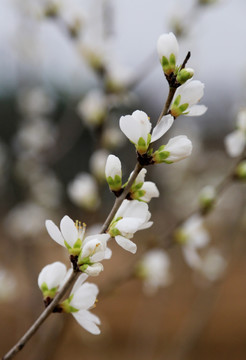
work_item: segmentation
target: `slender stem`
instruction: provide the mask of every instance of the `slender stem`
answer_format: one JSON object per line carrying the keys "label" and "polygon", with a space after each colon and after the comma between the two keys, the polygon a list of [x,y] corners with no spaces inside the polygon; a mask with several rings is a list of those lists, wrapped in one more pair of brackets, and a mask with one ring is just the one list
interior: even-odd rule
{"label": "slender stem", "polygon": [[143,166],[138,163],[135,166],[133,173],[125,188],[121,195],[117,198],[116,199],[112,209],[105,222],[102,227],[101,232],[102,233],[106,232],[110,224],[116,213],[129,191],[137,176],[143,167]]}
{"label": "slender stem", "polygon": [[79,273],[77,273],[73,272],[70,276],[69,278],[62,288],[57,294],[53,300],[50,304],[41,314],[38,318],[24,335],[10,350],[7,354],[3,356],[2,360],[6,360],[10,359],[24,347],[27,342],[36,332],[42,324],[53,311],[68,289],[73,282],[75,280]]}
{"label": "slender stem", "polygon": [[176,88],[170,87],[169,86],[169,91],[167,99],[165,104],[158,119],[157,124],[159,123],[163,116],[165,116],[167,114],[172,101],[176,90]]}

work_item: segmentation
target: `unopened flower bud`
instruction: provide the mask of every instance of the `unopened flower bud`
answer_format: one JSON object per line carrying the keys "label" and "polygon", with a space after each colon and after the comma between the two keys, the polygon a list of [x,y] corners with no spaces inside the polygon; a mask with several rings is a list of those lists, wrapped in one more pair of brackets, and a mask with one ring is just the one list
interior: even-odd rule
{"label": "unopened flower bud", "polygon": [[157,42],[157,51],[165,74],[168,75],[175,71],[176,65],[176,61],[178,54],[179,50],[179,46],[176,38],[174,34],[170,32],[169,34],[162,34],[159,38]]}
{"label": "unopened flower bud", "polygon": [[190,68],[185,68],[180,71],[179,72],[177,76],[177,81],[181,84],[183,84],[188,80],[192,78],[194,74],[194,70]]}
{"label": "unopened flower bud", "polygon": [[216,197],[216,192],[214,187],[210,186],[205,186],[201,191],[199,195],[199,203],[203,211],[207,212],[208,211],[213,207]]}
{"label": "unopened flower bud", "polygon": [[108,183],[109,187],[111,191],[118,191],[121,189],[122,183],[122,176],[121,163],[119,158],[113,155],[109,155],[107,159],[105,170],[106,179]]}
{"label": "unopened flower bud", "polygon": [[238,179],[243,180],[245,181],[246,179],[246,160],[245,160],[241,162],[240,163],[236,168],[235,173],[235,174]]}

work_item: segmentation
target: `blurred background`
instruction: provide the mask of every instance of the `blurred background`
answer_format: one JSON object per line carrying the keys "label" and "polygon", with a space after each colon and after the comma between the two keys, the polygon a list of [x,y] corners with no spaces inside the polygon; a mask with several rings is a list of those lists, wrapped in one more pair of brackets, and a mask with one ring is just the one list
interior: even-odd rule
{"label": "blurred background", "polygon": [[[49,238],[44,225],[45,219],[52,219],[57,225],[65,214],[86,223],[90,232],[97,232],[111,208],[114,200],[104,179],[104,168],[108,154],[113,153],[121,158],[125,182],[136,161],[134,148],[119,130],[118,122],[121,115],[131,114],[136,108],[145,111],[155,125],[168,93],[168,85],[163,75],[156,50],[156,42],[161,33],[174,31],[180,43],[179,65],[183,62],[187,52],[192,51],[188,66],[195,69],[194,78],[205,83],[205,94],[201,102],[208,107],[207,113],[199,118],[180,116],[164,139],[183,134],[192,140],[193,152],[191,157],[180,163],[169,165],[164,164],[148,168],[146,179],[154,181],[160,192],[160,198],[151,200],[150,207],[154,224],[150,230],[138,233],[134,238],[138,246],[137,256],[127,253],[113,242],[108,245],[113,251],[112,260],[104,262],[104,271],[98,278],[90,280],[100,285],[99,301],[94,312],[102,321],[101,336],[89,335],[68,315],[53,314],[17,357],[30,360],[64,360],[70,358],[152,360],[211,359],[226,359],[244,360],[246,356],[246,255],[245,236],[246,232],[245,181],[223,181],[236,163],[225,152],[224,137],[235,129],[238,112],[246,107],[246,49],[244,45],[246,1],[242,0],[154,0],[124,0],[1,0],[0,5],[0,226],[1,237],[0,260],[0,347],[2,356],[19,338],[43,310],[42,295],[37,285],[38,274],[45,265],[58,260],[69,265],[68,254]],[[197,209],[200,217],[199,229],[209,238],[208,245],[199,251],[199,269],[191,264],[183,254],[183,246],[178,245],[172,236],[175,231]],[[165,251],[160,287],[150,290],[148,279],[138,270],[143,267],[146,249],[158,247],[161,254]],[[206,185],[219,186],[220,196],[216,206],[208,212],[201,211],[200,192]]]}

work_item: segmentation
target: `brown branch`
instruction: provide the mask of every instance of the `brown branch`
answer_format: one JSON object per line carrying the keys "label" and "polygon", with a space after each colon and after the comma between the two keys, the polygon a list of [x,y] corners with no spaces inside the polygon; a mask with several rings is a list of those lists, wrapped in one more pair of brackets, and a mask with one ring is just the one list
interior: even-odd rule
{"label": "brown branch", "polygon": [[70,276],[69,278],[62,288],[57,294],[53,300],[50,304],[41,314],[38,318],[24,335],[10,350],[7,354],[3,356],[2,360],[6,360],[10,359],[21,350],[22,350],[25,345],[28,341],[36,332],[42,324],[53,311],[57,305],[78,275],[78,273],[73,272]]}

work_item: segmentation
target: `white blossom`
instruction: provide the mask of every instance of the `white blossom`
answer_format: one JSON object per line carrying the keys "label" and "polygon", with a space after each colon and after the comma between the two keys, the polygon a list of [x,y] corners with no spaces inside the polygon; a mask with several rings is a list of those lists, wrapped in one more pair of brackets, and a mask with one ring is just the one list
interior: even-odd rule
{"label": "white blossom", "polygon": [[48,297],[52,298],[54,297],[56,293],[64,282],[64,280],[67,274],[67,270],[65,265],[63,263],[59,262],[55,262],[53,263],[45,266],[41,271],[38,277],[38,285],[41,290],[42,290],[44,297]]}
{"label": "white blossom", "polygon": [[182,114],[190,116],[198,116],[202,115],[207,111],[207,107],[203,105],[196,105],[203,96],[204,92],[204,84],[197,80],[189,80],[184,84],[179,87],[178,88],[175,93],[173,102],[172,103],[170,109],[171,114],[176,118]]}
{"label": "white blossom", "polygon": [[225,137],[225,145],[227,153],[232,157],[236,157],[242,154],[246,144],[246,109],[242,110],[238,113],[237,121],[236,126],[237,124],[237,129],[229,134]]}
{"label": "white blossom", "polygon": [[135,243],[130,240],[133,236],[136,231],[149,228],[154,223],[149,220],[151,215],[148,210],[148,206],[146,203],[135,200],[124,200],[111,223],[108,231],[112,238],[113,236],[117,243],[126,250],[132,253],[136,253],[137,247]]}
{"label": "white blossom", "polygon": [[136,110],[131,115],[121,116],[120,121],[120,128],[123,132],[135,146],[137,150],[140,154],[145,154],[149,146],[149,144],[157,140],[167,132],[173,123],[173,118],[170,114],[163,117],[153,130],[152,135],[150,134],[152,125],[147,114],[142,111]]}
{"label": "white blossom", "polygon": [[111,250],[107,248],[107,242],[110,237],[108,234],[97,234],[85,237],[85,224],[81,225],[78,221],[75,224],[70,217],[64,216],[61,221],[60,226],[61,231],[51,220],[46,220],[45,224],[48,232],[52,239],[62,246],[67,248],[70,254],[78,257],[77,263],[81,271],[85,272],[89,275],[94,276],[98,275],[103,269],[103,267],[99,262],[105,259],[109,259],[111,256]]}
{"label": "white blossom", "polygon": [[139,200],[146,202],[148,202],[154,197],[159,197],[159,191],[155,183],[150,181],[145,181],[145,176],[147,172],[148,171],[144,168],[143,168],[138,175],[135,180],[130,190],[131,196],[132,199]]}
{"label": "white blossom", "polygon": [[91,172],[99,181],[104,180],[105,171],[105,167],[107,159],[109,155],[108,151],[104,149],[100,149],[96,151],[92,154],[92,155],[89,162]]}
{"label": "white blossom", "polygon": [[[75,283],[70,295],[69,299],[67,300],[68,304],[65,302],[64,311],[68,312],[72,313],[77,322],[86,330],[91,333],[95,335],[100,334],[100,330],[97,325],[100,325],[100,321],[98,317],[90,312],[89,310],[94,307],[97,297],[99,291],[97,286],[94,284],[84,282],[87,278],[87,275],[83,274],[82,273]],[[67,306],[67,311],[66,310],[66,304]]]}
{"label": "white blossom", "polygon": [[156,163],[166,162],[167,163],[173,163],[184,159],[191,155],[192,149],[192,144],[190,140],[185,135],[181,135],[170,139],[166,145],[163,145],[154,153],[153,158]]}
{"label": "white blossom", "polygon": [[141,260],[137,269],[137,274],[143,279],[144,283],[144,290],[146,294],[151,295],[155,294],[159,287],[163,287],[169,285],[171,280],[170,269],[170,261],[169,257],[166,252],[160,249],[156,249],[148,251]]}
{"label": "white blossom", "polygon": [[85,96],[80,102],[77,109],[78,113],[82,120],[86,125],[95,126],[101,125],[105,118],[107,110],[107,102],[106,98],[104,94],[98,90],[91,90],[90,92],[85,95]]}
{"label": "white blossom", "polygon": [[88,210],[94,210],[98,207],[100,203],[100,199],[99,197],[97,184],[95,180],[90,174],[86,173],[79,173],[75,178],[75,179],[68,184],[68,194],[70,198],[75,204]]}
{"label": "white blossom", "polygon": [[190,267],[198,269],[202,266],[202,260],[199,255],[198,250],[206,246],[210,240],[209,234],[203,225],[203,220],[201,216],[197,215],[193,215],[183,224],[181,228],[177,233],[177,241],[181,243],[184,256],[187,263]]}

